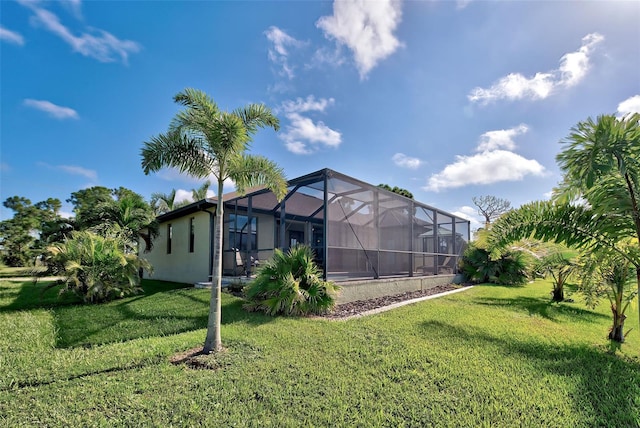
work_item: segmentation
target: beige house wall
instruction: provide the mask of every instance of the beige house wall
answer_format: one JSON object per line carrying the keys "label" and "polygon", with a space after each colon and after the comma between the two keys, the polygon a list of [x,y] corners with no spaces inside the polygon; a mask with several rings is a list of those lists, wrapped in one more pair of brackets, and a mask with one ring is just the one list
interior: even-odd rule
{"label": "beige house wall", "polygon": [[[153,272],[150,276],[146,271],[144,276],[154,279],[184,283],[192,283],[208,281],[209,277],[210,227],[210,213],[200,211],[160,224],[160,235],[154,240],[152,252],[147,253],[141,252],[141,257],[147,259],[153,267]],[[189,252],[190,218],[194,218],[194,229],[195,235],[193,252]],[[168,225],[172,225],[171,253],[167,254],[167,239]]]}

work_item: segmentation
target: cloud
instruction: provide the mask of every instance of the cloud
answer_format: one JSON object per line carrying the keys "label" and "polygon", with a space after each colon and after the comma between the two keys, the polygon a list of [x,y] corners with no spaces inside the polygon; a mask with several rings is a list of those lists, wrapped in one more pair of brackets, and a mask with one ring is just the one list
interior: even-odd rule
{"label": "cloud", "polygon": [[576,51],[561,56],[559,68],[548,72],[538,72],[533,77],[528,78],[519,73],[513,73],[501,78],[489,88],[475,87],[468,96],[468,100],[485,105],[497,100],[518,100],[523,99],[536,100],[545,99],[559,89],[575,86],[583,80],[590,67],[590,57],[597,44],[604,40],[604,36],[597,33],[590,33],[582,39],[582,46]]}
{"label": "cloud", "polygon": [[58,170],[68,173],[68,174],[81,176],[87,178],[93,182],[97,181],[97,171],[89,169],[80,166],[72,165],[51,165],[47,163],[43,162],[38,162],[38,165],[43,166],[49,169]]}
{"label": "cloud", "polygon": [[394,32],[402,19],[401,2],[392,0],[380,0],[376,1],[362,0],[335,0],[333,6],[333,16],[322,16],[315,25],[323,31],[326,38],[333,39],[340,45],[345,45],[353,52],[356,65],[362,80],[382,60],[394,53],[403,44],[395,37]]}
{"label": "cloud", "polygon": [[393,155],[392,159],[395,164],[400,167],[411,169],[416,169],[423,163],[420,159],[408,156],[402,153],[397,153]]}
{"label": "cloud", "polygon": [[640,113],[640,95],[635,95],[623,101],[618,105],[617,109],[618,117],[622,117],[628,114],[635,113]]}
{"label": "cloud", "polygon": [[287,77],[288,79],[292,79],[295,75],[294,71],[294,67],[290,65],[288,60],[290,52],[289,53],[289,48],[297,48],[303,46],[303,42],[296,39],[277,27],[272,26],[264,32],[267,38],[271,43],[271,46],[268,51],[268,56],[271,61],[282,68],[280,74]]}
{"label": "cloud", "polygon": [[21,46],[24,46],[25,43],[22,35],[16,32],[10,30],[0,25],[0,40],[6,42]]}
{"label": "cloud", "polygon": [[23,102],[24,105],[30,107],[43,111],[47,113],[51,116],[57,119],[78,119],[79,117],[78,113],[74,109],[67,107],[59,106],[50,102],[45,100],[25,99]]}
{"label": "cloud", "polygon": [[505,130],[501,130],[489,131],[481,135],[479,144],[476,150],[480,152],[494,150],[501,148],[512,150],[516,147],[513,137],[526,133],[528,130],[528,126],[521,124],[517,127]]}
{"label": "cloud", "polygon": [[142,47],[136,42],[128,40],[121,40],[110,33],[99,29],[91,29],[93,34],[84,32],[77,36],[61,23],[57,15],[45,9],[38,6],[41,3],[24,0],[19,0],[19,3],[31,10],[33,14],[31,21],[32,25],[41,27],[54,34],[71,46],[73,50],[85,56],[93,58],[101,62],[115,62],[118,58],[125,64],[127,64],[129,54],[138,52]]}
{"label": "cloud", "polygon": [[59,165],[55,167],[72,175],[79,175],[87,178],[93,181],[97,181],[97,171],[88,169],[78,166],[68,165]]}
{"label": "cloud", "polygon": [[285,142],[285,147],[291,152],[297,154],[310,154],[316,152],[320,146],[337,148],[342,142],[342,137],[341,133],[330,128],[321,121],[314,122],[312,119],[302,114],[312,112],[324,112],[326,108],[334,103],[333,97],[328,99],[322,98],[316,100],[314,96],[309,96],[305,99],[300,98],[283,102],[281,108],[290,123],[286,126],[285,131],[280,134],[280,138]]}
{"label": "cloud", "polygon": [[525,158],[511,151],[516,147],[513,137],[526,133],[529,129],[527,125],[521,124],[516,127],[504,130],[489,131],[481,135],[476,151],[480,153],[469,156],[457,156],[456,161],[448,165],[440,172],[431,176],[423,189],[436,192],[448,188],[456,188],[471,184],[476,185],[490,184],[502,181],[516,181],[521,180],[528,175],[542,176],[546,173],[545,168],[535,160]]}
{"label": "cloud", "polygon": [[470,230],[476,230],[484,225],[479,219],[478,216],[477,209],[469,206],[462,206],[457,210],[452,212],[454,215],[470,221]]}
{"label": "cloud", "polygon": [[81,12],[82,4],[81,6],[82,2],[81,0],[63,0],[62,2],[63,6],[70,10],[73,15],[78,19],[82,19],[82,10]]}
{"label": "cloud", "polygon": [[12,169],[9,164],[4,162],[0,162],[0,172],[10,172]]}
{"label": "cloud", "polygon": [[[217,179],[213,175],[203,178],[197,178],[182,172],[175,168],[165,168],[157,173],[157,177],[163,180],[172,182],[176,181],[184,183],[187,183],[199,186],[203,185],[206,180],[208,180],[212,183],[209,192],[211,192],[211,196],[215,196],[215,191],[212,189],[217,189]],[[228,179],[224,181],[224,192],[230,191],[236,188],[233,180]]]}
{"label": "cloud", "polygon": [[447,166],[439,173],[433,175],[429,178],[427,186],[423,189],[436,192],[448,188],[455,188],[467,185],[481,185],[490,184],[502,181],[518,181],[529,175],[543,176],[545,172],[544,167],[535,160],[530,160],[510,151],[499,150],[485,152],[471,156],[457,156],[455,162]]}

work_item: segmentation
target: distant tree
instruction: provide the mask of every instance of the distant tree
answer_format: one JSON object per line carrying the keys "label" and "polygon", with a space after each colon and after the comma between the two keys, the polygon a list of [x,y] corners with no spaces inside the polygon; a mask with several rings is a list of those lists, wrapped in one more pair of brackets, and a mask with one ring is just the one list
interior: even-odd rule
{"label": "distant tree", "polygon": [[379,184],[378,187],[395,193],[406,197],[411,199],[415,199],[414,198],[413,194],[409,191],[405,189],[394,186],[393,188],[387,184]]}
{"label": "distant tree", "polygon": [[118,235],[127,245],[128,251],[133,251],[137,241],[136,237],[142,238],[145,242],[145,250],[149,250],[152,245],[152,240],[157,235],[158,227],[155,221],[155,214],[150,204],[146,202],[142,196],[127,188],[123,187],[112,189],[99,186],[89,188],[74,192],[67,201],[74,205],[75,221],[75,230],[89,230],[99,234],[104,237]]}
{"label": "distant tree", "polygon": [[[195,177],[202,178],[214,176],[218,184],[217,195],[223,195],[223,182],[229,177],[235,182],[238,192],[242,194],[247,187],[263,184],[273,191],[279,200],[285,196],[287,189],[287,183],[281,168],[271,161],[261,156],[247,154],[252,137],[259,128],[270,127],[277,131],[279,127],[279,121],[265,105],[254,104],[229,112],[220,110],[216,103],[204,92],[193,89],[186,89],[174,96],[174,101],[185,107],[172,119],[167,133],[159,135],[144,143],[142,151],[142,167],[145,174],[167,167],[174,167]],[[220,203],[217,207],[214,243],[214,259],[212,276],[214,284],[212,288],[207,332],[203,352],[220,351],[222,347],[220,332],[221,315],[222,238],[224,205]]]}
{"label": "distant tree", "polygon": [[484,217],[485,221],[485,228],[489,228],[492,221],[496,219],[501,215],[507,212],[511,209],[511,205],[510,201],[494,196],[486,195],[488,196],[473,197],[472,200],[478,209],[478,214]]}
{"label": "distant tree", "polygon": [[121,188],[113,192],[118,199],[103,202],[98,208],[101,213],[102,223],[90,229],[105,237],[109,236],[117,238],[122,241],[126,252],[130,253],[136,251],[138,238],[142,238],[145,243],[145,251],[152,249],[152,240],[159,234],[159,227],[156,220],[154,211],[142,196],[128,189]]}
{"label": "distant tree", "polygon": [[211,183],[208,179],[203,185],[198,188],[192,189],[192,198],[194,202],[202,200],[207,198],[207,194]]}
{"label": "distant tree", "polygon": [[155,215],[160,215],[170,211],[172,211],[176,208],[176,204],[175,200],[176,196],[176,189],[172,189],[169,193],[165,194],[161,193],[153,193],[151,199],[151,206],[154,211]]}
{"label": "distant tree", "polygon": [[94,186],[89,188],[83,189],[72,193],[70,198],[65,201],[73,205],[73,211],[75,215],[75,226],[77,230],[83,230],[100,225],[103,221],[103,217],[101,207],[106,203],[113,202],[113,195],[114,191],[105,187],[99,186]]}
{"label": "distant tree", "polygon": [[0,246],[2,250],[2,262],[9,266],[24,266],[33,265],[35,257],[43,250],[43,231],[48,231],[49,226],[60,221],[59,210],[62,203],[57,199],[51,198],[33,205],[29,199],[17,196],[6,198],[3,204],[6,208],[11,209],[14,213],[13,218],[0,222]]}

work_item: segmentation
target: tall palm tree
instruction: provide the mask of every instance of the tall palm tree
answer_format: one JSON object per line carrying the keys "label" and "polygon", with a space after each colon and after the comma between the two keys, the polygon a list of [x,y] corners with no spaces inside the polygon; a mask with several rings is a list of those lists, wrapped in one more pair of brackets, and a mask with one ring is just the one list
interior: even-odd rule
{"label": "tall palm tree", "polygon": [[281,168],[264,157],[247,154],[253,136],[259,128],[270,127],[277,131],[279,127],[279,121],[269,108],[261,104],[251,104],[230,112],[220,110],[215,102],[203,91],[192,89],[186,89],[174,96],[174,101],[184,107],[171,121],[167,133],[156,136],[144,144],[142,151],[142,168],[146,175],[166,167],[176,167],[181,173],[186,173],[198,178],[214,176],[218,183],[217,195],[218,199],[214,240],[214,259],[212,277],[214,283],[212,289],[207,333],[203,351],[207,353],[220,350],[222,346],[220,333],[221,311],[222,238],[224,207],[222,195],[224,180],[231,179],[235,182],[237,191],[242,194],[249,186],[264,185],[275,193],[278,199],[282,199],[287,192],[287,183]]}
{"label": "tall palm tree", "polygon": [[[559,242],[599,254],[618,254],[635,268],[638,293],[640,293],[640,212],[638,202],[640,198],[640,114],[636,113],[619,119],[611,115],[599,116],[595,122],[590,118],[572,128],[570,135],[560,143],[566,146],[556,159],[564,173],[564,179],[555,192],[553,202],[535,202],[521,207],[504,215],[493,225],[490,239],[493,249],[512,241],[531,236],[541,239]],[[628,239],[633,235],[635,243],[628,246]],[[576,203],[580,198],[584,203]]]}

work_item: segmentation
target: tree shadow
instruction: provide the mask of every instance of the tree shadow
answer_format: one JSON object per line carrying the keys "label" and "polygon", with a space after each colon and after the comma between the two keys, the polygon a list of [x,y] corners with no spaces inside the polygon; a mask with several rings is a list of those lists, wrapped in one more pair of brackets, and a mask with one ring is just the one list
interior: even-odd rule
{"label": "tree shadow", "polygon": [[490,335],[478,328],[462,328],[438,321],[427,321],[418,326],[431,337],[445,341],[453,337],[466,342],[463,346],[477,348],[492,345],[503,351],[505,355],[519,354],[532,362],[542,371],[576,380],[578,386],[577,393],[571,395],[574,409],[585,416],[585,419],[594,421],[594,426],[637,426],[640,419],[640,363],[629,358],[615,354],[615,348],[599,347],[582,344],[567,344],[560,347],[555,344],[548,344],[526,340],[522,338],[506,338]]}
{"label": "tree shadow", "polygon": [[520,311],[524,310],[530,315],[537,315],[549,320],[558,322],[557,317],[563,315],[574,317],[578,317],[589,322],[596,322],[602,319],[609,319],[606,315],[602,314],[583,308],[576,307],[576,304],[564,302],[554,302],[549,299],[526,297],[500,298],[493,297],[477,297],[471,301],[479,305],[510,308],[513,308]]}
{"label": "tree shadow", "polygon": [[[54,317],[58,333],[56,344],[57,348],[90,347],[98,345],[152,337],[159,337],[207,328],[209,305],[208,294],[193,288],[185,289],[160,291],[99,305],[83,305],[71,307],[62,307],[54,309]],[[250,313],[243,309],[244,300],[223,293],[221,323],[225,325],[241,322],[256,325],[272,322],[274,318],[261,313]]]}

